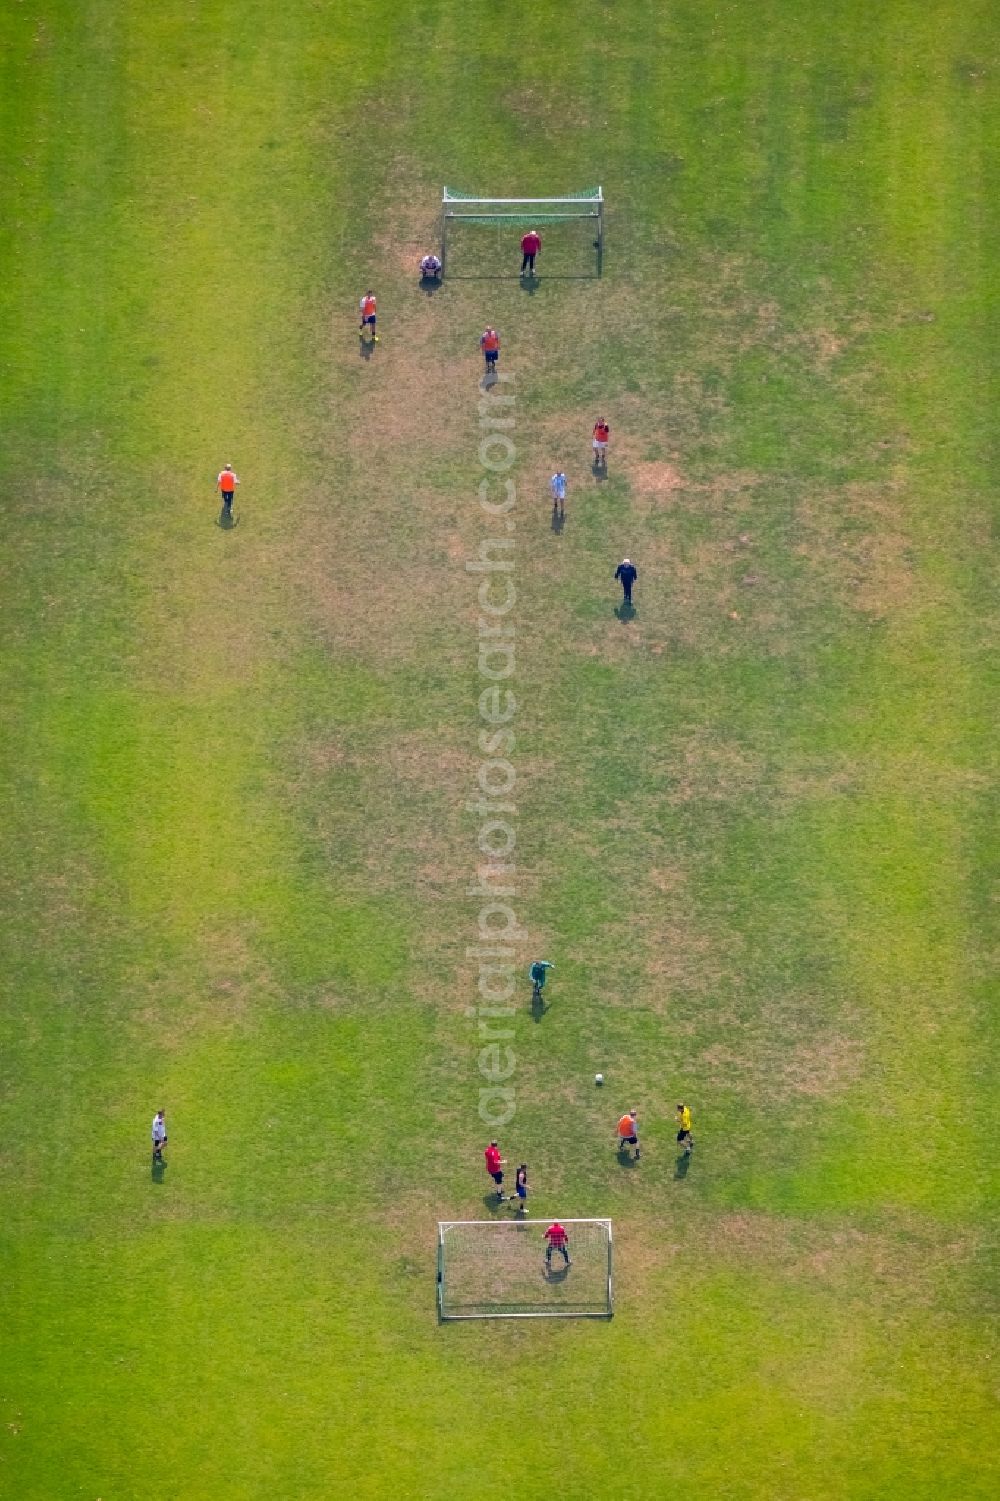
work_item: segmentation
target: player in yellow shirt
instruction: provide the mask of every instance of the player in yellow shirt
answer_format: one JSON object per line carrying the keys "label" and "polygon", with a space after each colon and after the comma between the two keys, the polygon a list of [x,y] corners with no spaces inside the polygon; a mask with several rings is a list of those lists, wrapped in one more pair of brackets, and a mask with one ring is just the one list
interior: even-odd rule
{"label": "player in yellow shirt", "polygon": [[689,1155],[693,1149],[692,1120],[690,1108],[682,1102],[677,1104],[677,1120],[678,1128],[676,1140],[678,1144],[683,1144],[684,1153]]}

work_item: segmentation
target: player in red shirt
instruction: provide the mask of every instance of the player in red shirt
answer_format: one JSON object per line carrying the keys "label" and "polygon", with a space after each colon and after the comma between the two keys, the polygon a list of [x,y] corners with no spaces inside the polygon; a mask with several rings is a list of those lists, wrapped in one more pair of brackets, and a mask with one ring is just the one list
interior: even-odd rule
{"label": "player in red shirt", "polygon": [[480,337],[480,346],[484,356],[486,371],[487,375],[495,371],[500,349],[500,336],[492,326],[488,326]]}
{"label": "player in red shirt", "polygon": [[368,289],[365,294],[360,300],[359,305],[361,316],[359,331],[359,337],[364,339],[366,327],[370,332],[370,340],[376,344],[380,341],[376,331],[377,300],[372,289]]}
{"label": "player in red shirt", "polygon": [[554,1221],[543,1234],[546,1241],[545,1263],[547,1269],[551,1267],[551,1262],[553,1251],[559,1251],[563,1257],[566,1268],[570,1266],[571,1262],[568,1250],[568,1237],[565,1229],[560,1222]]}
{"label": "player in red shirt", "polygon": [[602,467],[607,468],[607,451],[610,432],[609,425],[603,417],[599,417],[594,425],[593,434],[593,440],[594,462],[595,468]]}
{"label": "player in red shirt", "polygon": [[540,252],[542,243],[541,238],[537,231],[532,229],[523,236],[521,241],[522,259],[521,276],[534,277],[534,264],[536,255]]}
{"label": "player in red shirt", "polygon": [[498,1202],[503,1202],[504,1196],[502,1184],[504,1176],[502,1169],[506,1162],[501,1156],[497,1142],[493,1140],[485,1151],[486,1169],[496,1185],[497,1197]]}

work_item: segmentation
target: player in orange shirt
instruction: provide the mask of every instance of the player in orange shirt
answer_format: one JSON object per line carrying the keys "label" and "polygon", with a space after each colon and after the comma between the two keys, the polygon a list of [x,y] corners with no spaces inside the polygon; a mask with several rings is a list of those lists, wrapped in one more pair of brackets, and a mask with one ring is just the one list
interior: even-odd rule
{"label": "player in orange shirt", "polygon": [[359,306],[361,314],[361,320],[359,330],[359,337],[364,338],[366,326],[370,329],[371,341],[375,343],[380,341],[376,331],[376,313],[377,307],[375,293],[369,288],[360,301]]}
{"label": "player in orange shirt", "polygon": [[635,1160],[639,1161],[640,1153],[638,1138],[637,1115],[635,1109],[622,1116],[618,1123],[617,1134],[619,1151],[623,1153],[627,1159],[629,1146],[635,1146]]}

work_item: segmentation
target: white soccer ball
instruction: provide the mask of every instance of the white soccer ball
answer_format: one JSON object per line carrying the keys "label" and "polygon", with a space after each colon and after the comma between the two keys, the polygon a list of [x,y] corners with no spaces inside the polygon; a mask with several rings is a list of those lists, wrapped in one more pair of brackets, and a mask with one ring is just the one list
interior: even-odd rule
{"label": "white soccer ball", "polygon": [[595,1074],[595,1084],[599,1086],[603,1085],[604,1079],[602,1072]]}

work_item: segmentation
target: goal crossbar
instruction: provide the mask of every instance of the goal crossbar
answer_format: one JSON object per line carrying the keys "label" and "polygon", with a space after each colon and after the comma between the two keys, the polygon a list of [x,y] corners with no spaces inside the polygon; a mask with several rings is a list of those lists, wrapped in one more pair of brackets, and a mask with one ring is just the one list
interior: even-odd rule
{"label": "goal crossbar", "polygon": [[595,209],[587,210],[588,215],[603,203],[603,190],[599,187],[574,195],[547,197],[478,197],[457,193],[445,187],[443,191],[442,204],[453,208],[458,204],[483,206],[488,205],[512,205],[575,204],[578,208],[582,204],[593,204]]}
{"label": "goal crossbar", "polygon": [[[548,1226],[553,1220],[527,1218],[510,1221],[486,1220],[447,1220],[438,1222],[439,1233],[458,1227],[488,1227],[492,1229],[499,1229]],[[573,1225],[599,1226],[605,1228],[610,1235],[612,1228],[611,1218],[560,1218],[559,1223],[566,1227]]]}
{"label": "goal crossbar", "polygon": [[532,223],[574,219],[600,218],[597,212],[556,213],[550,212],[543,212],[527,215],[521,212],[504,212],[484,214],[474,214],[446,212],[445,217],[451,219],[487,223],[506,219]]}
{"label": "goal crossbar", "polygon": [[519,1218],[511,1220],[455,1220],[438,1222],[437,1299],[440,1321],[504,1318],[610,1318],[613,1313],[613,1235],[611,1219],[561,1219],[566,1230],[571,1261],[555,1252],[550,1263],[543,1231],[551,1221]]}

